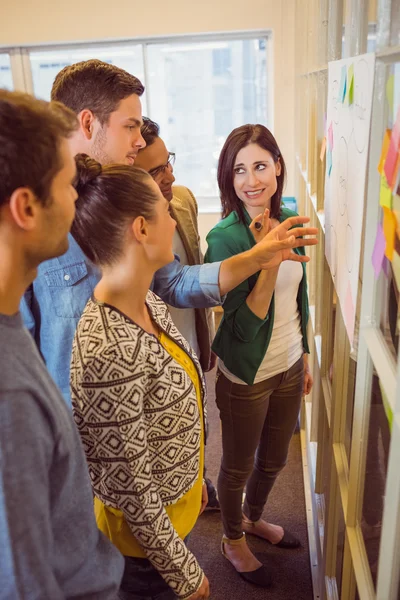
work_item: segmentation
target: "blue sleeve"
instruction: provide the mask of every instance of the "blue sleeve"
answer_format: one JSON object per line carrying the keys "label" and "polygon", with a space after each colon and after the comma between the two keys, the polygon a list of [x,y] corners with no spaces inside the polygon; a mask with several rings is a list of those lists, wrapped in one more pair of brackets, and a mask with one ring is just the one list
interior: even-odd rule
{"label": "blue sleeve", "polygon": [[33,285],[31,284],[26,291],[21,301],[20,306],[20,310],[23,321],[25,326],[29,331],[33,338],[35,339],[36,331],[36,323],[35,318],[33,312]]}
{"label": "blue sleeve", "polygon": [[0,440],[0,535],[1,558],[0,563],[1,598],[45,598],[59,600],[65,598],[51,566],[53,552],[57,552],[57,548],[53,548],[51,517],[49,476],[54,448],[52,433],[44,415],[32,396],[25,391],[17,391],[12,393],[2,392],[0,406],[1,435]]}
{"label": "blue sleeve", "polygon": [[175,260],[156,272],[151,289],[166,303],[177,308],[206,308],[220,305],[222,302],[219,289],[219,278],[220,262],[210,264],[187,266],[182,266],[177,255],[175,255]]}

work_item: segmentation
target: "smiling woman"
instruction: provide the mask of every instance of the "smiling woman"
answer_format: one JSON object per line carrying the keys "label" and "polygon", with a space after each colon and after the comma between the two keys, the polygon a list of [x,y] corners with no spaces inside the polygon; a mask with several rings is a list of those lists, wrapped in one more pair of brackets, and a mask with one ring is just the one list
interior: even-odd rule
{"label": "smiling woman", "polygon": [[[218,489],[224,532],[222,547],[223,553],[244,580],[266,587],[271,584],[271,575],[248,549],[243,531],[257,536],[283,548],[295,548],[301,543],[282,527],[264,521],[261,516],[269,494],[280,471],[285,466],[290,441],[297,419],[303,393],[310,393],[312,382],[306,356],[308,349],[306,329],[308,317],[307,285],[305,267],[297,262],[286,261],[277,264],[276,269],[259,272],[229,292],[223,306],[224,314],[212,347],[219,358],[216,388],[216,400],[220,413],[222,428],[223,456],[218,483]],[[232,131],[222,149],[218,167],[218,178],[224,217],[207,236],[208,247],[206,261],[221,260],[255,246],[256,234],[249,226],[260,214],[261,227],[256,228],[258,239],[294,213],[280,205],[285,177],[285,163],[275,139],[269,130],[260,124],[242,126]],[[242,510],[242,494],[246,484],[246,499]]]}
{"label": "smiling woman", "polygon": [[285,163],[275,139],[270,131],[262,125],[245,125],[232,131],[227,140],[222,150],[218,167],[218,183],[221,191],[222,213],[223,218],[235,210],[243,223],[245,219],[243,207],[250,208],[249,214],[254,218],[266,208],[270,208],[270,216],[275,219],[280,218],[282,193],[286,172]]}

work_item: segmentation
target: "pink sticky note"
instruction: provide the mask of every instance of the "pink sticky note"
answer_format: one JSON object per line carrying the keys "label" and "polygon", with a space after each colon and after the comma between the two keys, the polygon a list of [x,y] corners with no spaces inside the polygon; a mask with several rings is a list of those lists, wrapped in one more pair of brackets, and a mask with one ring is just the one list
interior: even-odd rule
{"label": "pink sticky note", "polygon": [[353,345],[354,331],[355,317],[354,304],[351,293],[350,282],[348,282],[346,296],[345,301],[344,314],[347,332],[349,337],[350,344]]}
{"label": "pink sticky note", "polygon": [[328,136],[329,144],[331,151],[333,148],[333,128],[332,121],[331,123],[328,130]]}
{"label": "pink sticky note", "polygon": [[388,150],[384,166],[384,170],[389,186],[393,190],[396,181],[399,168],[400,164],[400,108],[399,106],[396,122],[393,128],[391,136]]}
{"label": "pink sticky note", "polygon": [[384,259],[386,242],[383,230],[381,223],[378,224],[376,237],[373,251],[372,256],[372,263],[374,270],[376,279],[378,278],[381,272]]}

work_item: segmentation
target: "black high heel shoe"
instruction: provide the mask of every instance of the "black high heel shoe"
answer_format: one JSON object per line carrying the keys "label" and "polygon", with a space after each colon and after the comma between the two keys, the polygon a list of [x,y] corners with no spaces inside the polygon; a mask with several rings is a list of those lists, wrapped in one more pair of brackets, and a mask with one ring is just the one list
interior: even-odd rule
{"label": "black high heel shoe", "polygon": [[244,533],[243,536],[237,540],[232,540],[227,538],[224,534],[221,542],[221,552],[224,557],[231,563],[238,575],[246,581],[255,585],[266,588],[271,586],[272,582],[272,578],[270,573],[268,569],[262,564],[257,570],[246,572],[240,572],[236,570],[236,569],[226,554],[224,546],[225,544],[232,545],[238,545],[242,544],[245,539]]}

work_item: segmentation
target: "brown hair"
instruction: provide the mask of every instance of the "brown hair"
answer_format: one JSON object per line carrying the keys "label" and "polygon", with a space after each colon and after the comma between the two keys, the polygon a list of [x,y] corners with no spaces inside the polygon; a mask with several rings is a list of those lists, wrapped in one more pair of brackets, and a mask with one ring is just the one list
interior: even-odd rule
{"label": "brown hair", "polygon": [[114,263],[121,254],[128,223],[141,215],[150,221],[154,215],[154,207],[158,200],[159,196],[153,185],[148,185],[153,181],[150,175],[143,170],[133,166],[123,165],[113,165],[103,166],[95,160],[84,154],[78,154],[75,158],[77,167],[76,188],[78,195],[75,218],[71,230],[72,235],[88,258],[97,265],[109,265]]}
{"label": "brown hair", "polygon": [[281,173],[277,178],[277,189],[271,200],[271,218],[279,218],[281,211],[281,205],[282,195],[286,174],[286,170],[285,163],[275,139],[271,132],[264,126],[260,124],[253,125],[247,124],[233,130],[228,137],[222,149],[219,159],[217,177],[220,193],[222,208],[222,217],[224,218],[234,211],[236,211],[241,221],[245,221],[244,211],[242,202],[237,196],[235,192],[233,183],[234,175],[234,165],[238,152],[247,145],[254,143],[266,150],[272,155],[275,163],[280,162],[281,166]]}
{"label": "brown hair", "polygon": [[143,138],[146,143],[146,147],[151,146],[159,136],[160,132],[160,128],[158,124],[147,117],[143,117],[143,123],[141,127],[141,134]]}
{"label": "brown hair", "polygon": [[51,99],[61,102],[77,114],[86,109],[90,109],[102,125],[108,123],[110,114],[115,111],[121,101],[133,94],[140,96],[144,93],[144,87],[140,80],[123,69],[96,59],[92,59],[64,67],[57,75],[52,86]]}
{"label": "brown hair", "polygon": [[60,142],[62,138],[68,139],[79,126],[75,114],[64,106],[58,103],[49,103],[23,93],[0,90],[0,206],[7,202],[15,190],[21,187],[30,188],[35,194],[40,202],[44,205],[49,201],[51,185],[55,176],[63,166],[60,154]]}

